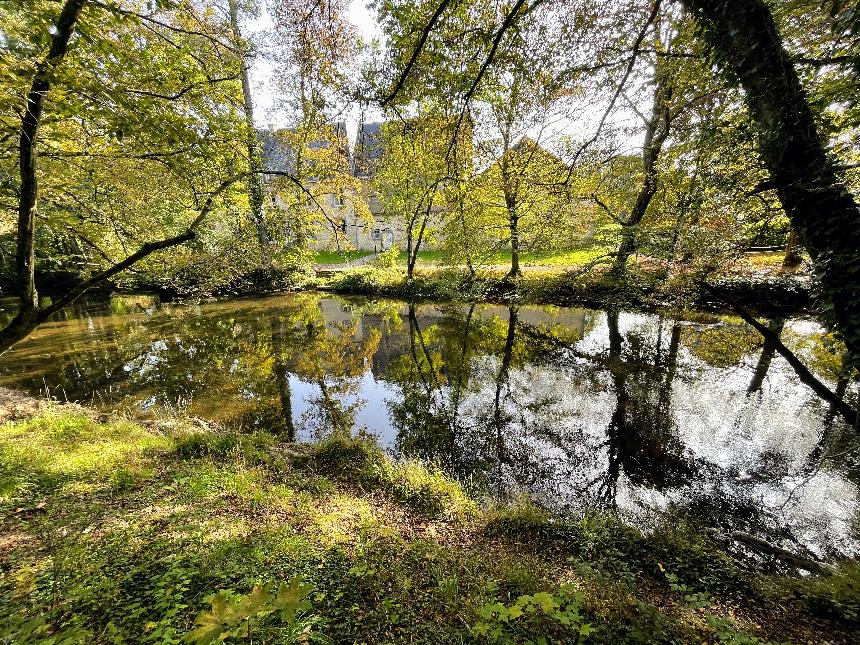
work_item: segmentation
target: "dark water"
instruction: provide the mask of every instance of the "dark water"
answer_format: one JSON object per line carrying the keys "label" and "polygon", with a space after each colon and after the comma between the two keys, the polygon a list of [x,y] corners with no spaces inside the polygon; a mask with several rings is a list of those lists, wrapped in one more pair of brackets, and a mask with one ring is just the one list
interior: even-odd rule
{"label": "dark water", "polygon": [[[307,442],[336,431],[369,431],[395,454],[431,460],[466,482],[496,495],[526,495],[561,512],[610,507],[643,527],[668,511],[723,530],[743,530],[795,549],[803,545],[822,555],[860,553],[860,453],[854,433],[794,375],[790,367],[739,320],[698,313],[675,319],[654,315],[554,307],[420,304],[300,294],[288,296],[184,306],[160,306],[144,297],[82,305],[64,320],[48,324],[1,359],[0,385],[111,408],[123,407],[141,415],[175,413],[213,419],[247,430],[260,426]],[[840,363],[823,328],[807,319],[769,321],[825,382],[836,389]]]}

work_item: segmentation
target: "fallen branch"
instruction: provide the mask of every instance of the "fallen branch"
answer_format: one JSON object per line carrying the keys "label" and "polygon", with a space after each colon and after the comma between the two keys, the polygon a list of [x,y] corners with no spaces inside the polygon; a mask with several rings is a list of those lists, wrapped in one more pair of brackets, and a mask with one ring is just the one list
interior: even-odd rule
{"label": "fallen branch", "polygon": [[830,575],[834,574],[834,568],[830,566],[807,557],[782,548],[774,545],[762,539],[748,533],[740,531],[733,531],[728,535],[732,540],[743,543],[757,551],[773,557],[810,572],[819,574]]}

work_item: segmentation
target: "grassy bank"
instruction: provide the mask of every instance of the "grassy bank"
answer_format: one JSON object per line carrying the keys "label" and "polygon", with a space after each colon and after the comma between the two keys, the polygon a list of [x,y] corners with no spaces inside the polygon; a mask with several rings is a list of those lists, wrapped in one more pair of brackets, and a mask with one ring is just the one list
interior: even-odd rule
{"label": "grassy bank", "polygon": [[[663,273],[641,270],[631,271],[621,284],[603,271],[547,271],[526,273],[514,283],[507,279],[503,271],[487,272],[473,278],[461,270],[419,270],[411,280],[400,268],[381,268],[369,266],[346,271],[332,276],[311,281],[308,287],[341,293],[411,299],[514,302],[532,304],[579,305],[598,307],[626,307],[649,308],[672,306],[726,306],[697,290],[690,275],[670,279]],[[810,282],[796,277],[769,273],[750,275],[727,275],[709,278],[709,282],[717,287],[735,302],[764,313],[773,312],[791,313],[809,308],[813,302]]]}
{"label": "grassy bank", "polygon": [[0,642],[166,643],[214,641],[270,643],[311,642],[354,643],[511,643],[515,642],[672,643],[850,642],[858,616],[858,566],[845,563],[833,577],[780,578],[757,575],[737,565],[706,537],[676,525],[646,536],[606,515],[587,513],[574,522],[552,517],[523,502],[500,506],[481,500],[431,467],[414,462],[394,463],[368,439],[332,439],[315,446],[288,444],[268,435],[229,435],[188,425],[148,426],[100,417],[78,408],[46,408],[33,417],[0,426],[0,567]]}

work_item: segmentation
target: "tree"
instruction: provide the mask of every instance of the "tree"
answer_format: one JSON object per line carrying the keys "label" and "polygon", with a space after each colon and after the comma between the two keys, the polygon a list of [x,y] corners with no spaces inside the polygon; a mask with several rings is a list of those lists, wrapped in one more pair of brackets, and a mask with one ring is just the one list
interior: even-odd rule
{"label": "tree", "polygon": [[[701,26],[704,39],[710,44],[723,66],[744,90],[749,111],[757,127],[761,157],[770,174],[767,186],[775,190],[798,235],[809,252],[819,277],[822,292],[843,335],[854,366],[860,361],[860,265],[857,261],[857,250],[860,246],[860,215],[856,201],[840,180],[838,165],[828,156],[827,149],[792,61],[785,49],[770,9],[762,0],[682,0]],[[504,38],[536,7],[518,1],[504,16],[484,50],[483,62],[475,73],[474,67],[465,69],[477,85],[508,45]],[[397,44],[412,46],[411,55],[400,54],[398,60],[409,59],[387,101],[408,85],[406,78],[412,68],[433,59],[426,51],[430,36],[448,6],[444,3],[423,29],[411,31],[420,38],[401,38]],[[625,72],[617,82],[610,104],[598,125],[599,133],[634,69],[649,24],[654,18],[649,18],[625,57]],[[651,16],[659,12],[660,2],[651,3]],[[598,138],[596,133],[580,150]],[[835,12],[839,13],[841,5],[834,3]]]}
{"label": "tree", "polygon": [[[261,155],[260,143],[254,123],[254,108],[250,82],[249,55],[247,42],[242,36],[240,25],[240,13],[239,0],[228,0],[229,20],[235,47],[241,51],[240,67],[242,90],[242,104],[245,118],[248,162],[252,170],[261,171],[263,167]],[[256,227],[261,256],[261,261],[264,266],[270,263],[269,251],[269,241],[264,210],[265,200],[265,189],[263,173],[259,172],[249,176],[247,183],[251,219]]]}
{"label": "tree", "polygon": [[435,215],[438,219],[445,206],[445,185],[452,179],[447,154],[452,135],[452,124],[446,116],[428,110],[420,113],[415,117],[401,122],[393,121],[384,124],[380,143],[382,154],[376,165],[372,188],[380,203],[385,219],[403,228],[407,254],[407,276],[412,279],[421,247],[432,234],[435,222],[431,221]]}
{"label": "tree", "polygon": [[775,190],[798,235],[809,252],[819,277],[822,293],[832,308],[834,318],[847,346],[852,367],[860,366],[860,263],[857,258],[860,247],[860,211],[854,198],[838,178],[837,166],[829,156],[794,66],[784,47],[771,12],[762,0],[683,0],[704,28],[704,35],[725,67],[735,76],[745,92],[749,110],[757,126],[760,154],[770,173],[769,183]]}
{"label": "tree", "polygon": [[[621,240],[617,249],[611,273],[617,280],[624,277],[629,257],[636,251],[636,231],[642,222],[657,191],[660,155],[669,136],[671,122],[673,117],[672,108],[673,81],[665,63],[658,58],[653,65],[654,82],[653,102],[651,110],[645,122],[645,130],[642,154],[642,169],[643,177],[640,189],[627,217],[621,221]],[[656,48],[661,46],[660,37],[654,37]],[[655,32],[659,33],[659,22],[655,27]]]}
{"label": "tree", "polygon": [[[218,235],[223,221],[201,236],[203,223],[212,213],[229,213],[239,183],[257,173],[235,149],[246,131],[236,109],[241,90],[238,59],[228,37],[227,27],[206,10],[189,3],[143,12],[79,0],[66,0],[57,16],[53,4],[23,2],[11,25],[7,42],[10,55],[4,59],[23,90],[3,105],[4,140],[17,133],[20,186],[6,187],[17,194],[16,288],[19,301],[19,313],[0,334],[0,350],[6,350],[42,322],[86,292],[157,252],[195,239],[201,248]],[[44,307],[36,288],[36,246],[41,234],[61,235],[72,249],[87,248],[88,257],[95,257],[81,281]],[[32,9],[39,18],[31,23],[20,18]],[[47,34],[50,49],[42,54]],[[164,236],[151,242],[155,230]]]}
{"label": "tree", "polygon": [[[358,218],[368,222],[371,218],[369,209],[361,197],[361,186],[351,172],[348,156],[348,142],[343,124],[336,122],[352,93],[351,69],[358,51],[355,27],[345,17],[347,5],[343,0],[281,0],[274,5],[275,28],[269,50],[277,65],[276,81],[280,91],[280,107],[289,115],[289,127],[274,135],[285,148],[291,173],[301,183],[287,182],[274,187],[281,201],[280,206],[291,219],[281,229],[291,233],[281,241],[288,250],[302,250],[321,227],[329,227],[334,247],[350,246],[343,229],[345,205],[350,203]],[[322,209],[309,205],[306,192],[310,192]]]}

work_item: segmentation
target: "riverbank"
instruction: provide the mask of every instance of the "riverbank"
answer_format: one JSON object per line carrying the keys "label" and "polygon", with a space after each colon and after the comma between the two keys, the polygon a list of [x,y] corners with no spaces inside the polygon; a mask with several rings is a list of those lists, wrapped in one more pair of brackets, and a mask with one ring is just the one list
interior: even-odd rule
{"label": "riverbank", "polygon": [[78,407],[47,404],[3,392],[1,409],[10,410],[0,430],[0,565],[5,573],[0,588],[0,639],[4,642],[206,642],[226,634],[231,642],[421,642],[432,643],[488,642],[693,643],[850,643],[858,623],[858,566],[840,562],[834,576],[788,574],[791,565],[779,560],[761,561],[756,569],[713,535],[676,522],[662,524],[647,536],[606,514],[586,513],[574,520],[550,516],[520,499],[499,506],[420,462],[393,462],[369,439],[330,439],[315,445],[287,443],[265,432],[240,436],[190,421],[141,424]]}
{"label": "riverbank", "polygon": [[[413,277],[407,277],[403,256],[394,267],[379,267],[366,252],[317,252],[315,266],[260,269],[234,277],[214,290],[190,284],[168,286],[132,280],[128,283],[102,285],[90,293],[105,296],[112,292],[133,294],[146,293],[155,295],[163,302],[197,301],[211,297],[222,298],[251,297],[300,291],[322,291],[342,294],[443,302],[485,302],[507,304],[526,304],[645,310],[697,308],[729,312],[730,306],[696,286],[699,275],[691,272],[669,275],[665,267],[645,260],[631,263],[623,281],[612,277],[606,264],[593,264],[602,257],[598,249],[545,254],[526,254],[522,277],[512,280],[506,276],[507,268],[504,264],[483,266],[474,275],[462,267],[449,267],[437,252],[422,252]],[[807,269],[783,272],[780,253],[759,253],[737,260],[708,274],[707,280],[728,299],[765,317],[815,312],[816,305],[812,275]],[[69,288],[76,280],[68,274],[49,274],[40,281],[40,293],[48,298]],[[11,285],[3,285],[3,291],[14,291]]]}
{"label": "riverbank", "polygon": [[[654,309],[695,307],[708,309],[727,310],[727,303],[716,299],[696,286],[689,275],[671,280],[661,273],[630,272],[624,282],[619,282],[604,272],[528,272],[513,282],[502,273],[486,273],[479,276],[471,276],[459,270],[418,271],[410,280],[402,270],[362,267],[305,282],[302,288],[349,294],[417,300],[489,302],[608,308]],[[776,314],[783,315],[810,311],[814,304],[812,281],[808,276],[766,272],[751,274],[727,274],[708,279],[710,283],[729,300],[765,316]]]}

